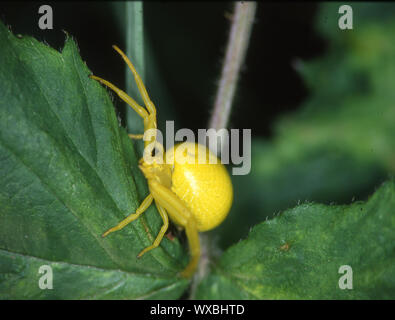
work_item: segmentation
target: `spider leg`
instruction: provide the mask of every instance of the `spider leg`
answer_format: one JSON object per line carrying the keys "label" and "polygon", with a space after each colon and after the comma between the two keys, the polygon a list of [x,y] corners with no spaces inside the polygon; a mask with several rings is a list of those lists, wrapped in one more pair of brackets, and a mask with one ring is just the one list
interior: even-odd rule
{"label": "spider leg", "polygon": [[189,220],[185,227],[186,234],[188,241],[190,252],[191,258],[189,263],[187,266],[181,273],[182,276],[187,278],[191,276],[197,268],[200,257],[200,244],[197,226],[196,227],[195,219],[189,219]]}
{"label": "spider leg", "polygon": [[125,62],[126,62],[133,74],[140,93],[143,100],[150,114],[156,114],[156,109],[154,105],[150,99],[144,84],[141,78],[137,72],[131,61],[129,59],[116,45],[113,45],[113,47],[121,56]]}
{"label": "spider leg", "polygon": [[148,119],[149,116],[146,110],[142,107],[132,98],[123,91],[108,81],[96,76],[92,75],[88,76],[95,80],[96,80],[110,88],[115,92],[116,92],[119,97],[133,108],[139,115],[141,117],[145,120]]}
{"label": "spider leg", "polygon": [[[103,79],[96,76],[91,75],[90,78],[97,80],[103,84],[107,86],[116,92],[120,98],[130,105],[144,120],[144,131],[157,128],[156,117],[156,109],[153,103],[150,99],[144,84],[141,78],[134,67],[132,63],[126,55],[115,45],[112,47],[118,52],[129,67],[133,74],[141,96],[146,106],[147,110],[139,105],[134,99],[129,96],[123,91],[118,88],[109,82]],[[150,140],[145,141],[145,147],[156,140],[156,134],[151,137]]]}
{"label": "spider leg", "polygon": [[186,234],[188,241],[190,254],[191,258],[189,263],[185,269],[180,273],[184,277],[191,277],[198,265],[200,254],[200,245],[196,220],[189,210],[178,196],[170,189],[156,182],[149,181],[149,185],[150,191],[154,198],[156,203],[159,203],[168,213],[171,219],[177,224],[185,228]]}
{"label": "spider leg", "polygon": [[159,213],[162,218],[163,222],[163,224],[157,236],[152,245],[151,245],[147,247],[139,253],[137,257],[139,258],[144,254],[149,251],[157,247],[158,247],[164,236],[168,228],[169,223],[168,218],[168,216],[166,210],[156,202],[155,203],[156,205]]}
{"label": "spider leg", "polygon": [[111,228],[104,233],[103,232],[102,237],[105,237],[112,232],[120,230],[126,226],[126,225],[135,220],[145,211],[146,211],[151,204],[153,200],[153,198],[152,194],[149,194],[143,201],[136,211],[136,212],[131,214],[123,220],[116,226]]}

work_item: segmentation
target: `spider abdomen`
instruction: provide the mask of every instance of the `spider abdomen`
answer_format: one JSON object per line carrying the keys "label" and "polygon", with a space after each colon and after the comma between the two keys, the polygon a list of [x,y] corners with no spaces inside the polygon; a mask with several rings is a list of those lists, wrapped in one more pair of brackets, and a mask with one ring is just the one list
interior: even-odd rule
{"label": "spider abdomen", "polygon": [[[231,181],[228,173],[224,166],[214,154],[210,152],[208,148],[200,144],[190,143],[185,143],[177,145],[166,153],[171,154],[169,160],[174,156],[175,160],[172,172],[172,184],[171,189],[184,203],[193,215],[197,223],[197,227],[200,232],[212,229],[219,225],[228,215],[233,199],[233,190]],[[182,150],[176,150],[181,146]]]}

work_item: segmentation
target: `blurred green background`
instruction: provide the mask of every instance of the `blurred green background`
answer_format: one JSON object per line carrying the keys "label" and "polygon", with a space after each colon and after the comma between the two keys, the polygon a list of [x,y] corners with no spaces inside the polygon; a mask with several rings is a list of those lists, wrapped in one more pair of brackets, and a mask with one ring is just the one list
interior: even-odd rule
{"label": "blurred green background", "polygon": [[[234,204],[227,220],[217,229],[210,232],[222,249],[246,236],[250,227],[285,209],[306,201],[341,204],[364,199],[395,171],[395,133],[394,122],[395,80],[395,45],[393,39],[395,28],[395,5],[390,3],[351,3],[354,10],[354,30],[341,31],[337,24],[339,3],[326,4],[306,3],[259,3],[248,52],[241,76],[230,121],[230,128],[252,128],[252,170],[248,176],[232,176],[234,187]],[[195,131],[206,127],[214,99],[230,23],[228,17],[233,7],[233,2],[145,2],[144,7],[144,24],[146,83],[153,101],[158,109],[159,127],[164,128],[165,120],[176,120],[176,128],[189,128]],[[112,82],[121,88],[125,87],[125,65],[111,47],[114,43],[124,49],[126,45],[125,20],[125,2],[53,2],[54,30],[39,30],[38,23],[40,2],[1,2],[0,7],[0,19],[16,33],[32,35],[59,50],[63,47],[65,36],[62,30],[66,30],[78,43],[81,56],[93,73]],[[114,103],[125,126],[125,109],[120,100],[114,97]]]}

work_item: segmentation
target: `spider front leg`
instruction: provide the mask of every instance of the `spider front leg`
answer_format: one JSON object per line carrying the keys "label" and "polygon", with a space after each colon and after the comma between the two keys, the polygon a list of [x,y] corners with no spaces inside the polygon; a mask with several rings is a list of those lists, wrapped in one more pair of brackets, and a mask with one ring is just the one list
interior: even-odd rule
{"label": "spider front leg", "polygon": [[188,241],[191,258],[189,263],[185,269],[180,273],[184,277],[188,277],[192,276],[196,269],[200,258],[200,245],[197,224],[194,217],[182,201],[172,190],[154,181],[149,181],[149,185],[150,191],[154,198],[156,203],[157,203],[164,208],[175,223],[185,228],[186,234]]}
{"label": "spider front leg", "polygon": [[[141,106],[132,98],[123,91],[108,81],[94,75],[90,75],[90,78],[94,79],[105,85],[111,89],[116,92],[119,97],[128,104],[143,118],[144,124],[144,131],[157,128],[156,117],[156,109],[153,103],[150,99],[144,84],[141,78],[134,67],[131,61],[127,57],[117,46],[113,45],[113,48],[118,52],[129,67],[133,74],[141,96],[147,109],[147,110]],[[136,139],[140,139],[145,135],[139,134],[130,134],[129,136]],[[156,136],[152,136],[150,140],[145,141],[145,146],[156,140]]]}
{"label": "spider front leg", "polygon": [[133,108],[138,114],[141,117],[145,120],[148,119],[148,112],[141,106],[132,98],[125,92],[114,85],[108,81],[99,77],[92,75],[88,76],[92,79],[96,80],[105,85],[114,91],[119,97]]}

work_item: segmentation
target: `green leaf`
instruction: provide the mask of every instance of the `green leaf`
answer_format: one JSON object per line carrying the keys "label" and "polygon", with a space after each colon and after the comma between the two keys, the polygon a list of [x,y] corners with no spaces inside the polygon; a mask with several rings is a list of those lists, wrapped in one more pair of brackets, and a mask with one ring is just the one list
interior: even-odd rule
{"label": "green leaf", "polygon": [[226,248],[247,235],[250,228],[267,218],[271,218],[277,213],[297,205],[302,201],[311,201],[329,204],[331,203],[342,204],[350,203],[352,199],[361,201],[371,194],[374,186],[387,180],[388,175],[387,171],[375,162],[357,158],[345,152],[341,152],[337,149],[326,146],[311,148],[306,148],[304,154],[300,153],[295,157],[290,157],[286,154],[281,154],[274,144],[258,140],[252,140],[252,147],[251,171],[248,176],[232,176],[235,197],[229,215],[222,225],[212,232],[220,235],[218,241],[221,248]]}
{"label": "green leaf", "polygon": [[[392,181],[385,184],[365,203],[359,202],[351,205],[335,206],[307,203],[286,211],[275,218],[262,223],[253,228],[248,237],[226,251],[213,271],[200,285],[196,298],[201,299],[395,299],[395,185]],[[352,289],[339,289],[339,268],[345,264],[352,268]]]}
{"label": "green leaf", "polygon": [[[120,127],[112,104],[105,88],[89,78],[90,71],[81,59],[75,43],[69,36],[61,53],[29,37],[17,38],[0,22],[0,269],[0,298],[125,298],[178,298],[189,283],[175,275],[187,264],[188,256],[177,240],[164,239],[159,248],[151,251],[138,260],[136,256],[145,247],[151,244],[162,223],[154,205],[147,213],[123,229],[103,239],[100,234],[135,210],[148,193],[145,181],[137,166],[137,158],[132,145],[124,129]],[[53,290],[41,290],[38,285],[39,277],[38,269],[43,264],[52,266],[54,274]]]}

